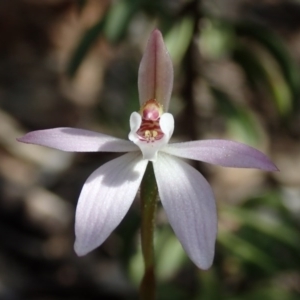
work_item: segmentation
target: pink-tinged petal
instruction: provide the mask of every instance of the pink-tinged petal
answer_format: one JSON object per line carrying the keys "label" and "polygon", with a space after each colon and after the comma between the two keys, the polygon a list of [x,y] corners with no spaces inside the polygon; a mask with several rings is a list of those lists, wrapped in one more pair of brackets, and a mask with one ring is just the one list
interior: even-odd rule
{"label": "pink-tinged petal", "polygon": [[171,95],[173,84],[173,67],[171,59],[167,50],[164,43],[163,38],[160,31],[156,29],[152,32],[143,56],[140,64],[138,78],[138,82],[139,96],[141,107],[148,99],[155,99],[162,104],[165,112],[168,110],[169,103]]}
{"label": "pink-tinged petal", "polygon": [[278,171],[277,167],[272,163],[268,157],[261,152],[251,147],[244,144],[227,140],[202,140],[196,141],[170,144],[161,150],[166,153],[185,158],[197,160],[209,163],[226,167],[243,168],[255,168],[270,171]]}
{"label": "pink-tinged petal", "polygon": [[207,269],[211,266],[214,256],[214,252],[217,229],[217,220],[215,200],[210,186],[203,176],[195,169],[181,160],[163,153],[159,153],[156,162],[154,162],[154,169],[161,201],[171,225],[186,252],[192,261],[201,269]]}
{"label": "pink-tinged petal", "polygon": [[105,164],[92,173],[84,185],[80,195],[76,211],[75,228],[76,241],[74,247],[76,253],[80,256],[84,255],[96,248],[104,241],[119,224],[129,209],[135,197],[147,165],[147,160],[142,160],[142,156],[138,153],[128,153]]}
{"label": "pink-tinged petal", "polygon": [[91,131],[81,129],[71,128],[53,128],[55,129],[40,130],[27,133],[26,135],[22,137],[17,139],[20,142],[45,146],[57,149],[64,151],[79,152],[124,152],[137,151],[140,149],[135,145],[129,141],[117,138],[99,133]]}

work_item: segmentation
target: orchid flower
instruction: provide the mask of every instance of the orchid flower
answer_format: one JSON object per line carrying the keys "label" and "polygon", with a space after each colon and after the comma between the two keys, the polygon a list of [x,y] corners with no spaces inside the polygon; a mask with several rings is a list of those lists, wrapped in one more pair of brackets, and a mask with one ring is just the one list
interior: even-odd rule
{"label": "orchid flower", "polygon": [[174,129],[174,118],[168,111],[173,82],[173,68],[172,63],[159,30],[153,30],[149,40],[139,68],[138,82],[139,98],[141,107],[140,111],[131,113],[129,140],[125,140],[87,130],[71,128],[61,128],[33,131],[18,139],[21,142],[46,146],[64,151],[81,152],[129,152],[117,158],[104,164],[90,175],[83,186],[76,209],[75,230],[76,239],[74,248],[76,253],[80,256],[84,255],[101,245],[122,220],[129,209],[137,193],[148,163],[152,162],[158,188],[159,196],[171,226],[189,257],[199,268],[208,269],[211,265],[213,260],[217,228],[217,219],[215,199],[211,187],[203,176],[181,158],[201,161],[226,167],[247,168],[254,168],[270,171],[277,170],[276,166],[263,154],[255,149],[240,143],[226,140],[205,140],[168,144]]}

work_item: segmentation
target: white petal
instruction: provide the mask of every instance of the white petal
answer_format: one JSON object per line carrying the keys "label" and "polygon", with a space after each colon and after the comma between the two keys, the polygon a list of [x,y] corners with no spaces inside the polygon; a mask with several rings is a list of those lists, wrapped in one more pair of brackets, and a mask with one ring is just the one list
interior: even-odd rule
{"label": "white petal", "polygon": [[84,255],[96,248],[106,239],[121,221],[129,209],[133,201],[138,189],[147,165],[147,161],[142,159],[140,153],[128,153],[103,165],[90,175],[83,187],[76,210],[75,230],[76,240],[74,248],[78,255]]}
{"label": "white petal", "polygon": [[155,29],[152,33],[150,37],[139,67],[138,84],[140,102],[141,106],[148,100],[155,99],[163,105],[164,111],[168,111],[168,108],[172,90],[173,84],[173,67],[171,59],[167,50],[164,43],[163,38],[159,30]]}
{"label": "white petal", "polygon": [[133,112],[130,117],[130,132],[128,137],[131,142],[136,143],[136,140],[139,139],[137,134],[136,133],[139,129],[141,125],[142,121],[142,118],[140,114],[136,112]]}
{"label": "white petal", "polygon": [[143,158],[147,160],[154,161],[156,160],[157,154],[159,150],[167,145],[173,133],[174,129],[174,120],[173,115],[169,113],[165,113],[161,115],[160,122],[160,126],[162,131],[164,135],[160,140],[156,140],[152,142],[149,142],[141,140],[138,135],[137,132],[141,125],[142,121],[141,115],[136,112],[132,112],[130,119],[130,126],[131,130],[129,134],[129,140],[131,141],[139,147],[143,155]]}
{"label": "white petal", "polygon": [[186,252],[192,261],[201,269],[208,269],[211,265],[213,260],[216,236],[217,232],[217,220],[215,200],[210,186],[203,176],[195,169],[181,160],[166,154],[159,152],[157,160],[154,163],[154,169],[161,201],[171,225]]}
{"label": "white petal", "polygon": [[168,113],[165,113],[161,116],[160,121],[160,126],[162,131],[167,137],[167,143],[168,143],[170,139],[173,134],[174,128],[174,118],[172,114]]}
{"label": "white petal", "polygon": [[122,152],[137,151],[138,149],[136,145],[129,141],[117,138],[96,132],[81,129],[71,128],[53,128],[55,129],[40,130],[27,133],[26,135],[22,137],[17,139],[18,141],[31,144],[35,144],[49,147],[65,151],[80,152]]}
{"label": "white petal", "polygon": [[214,139],[216,140],[205,140],[177,143],[166,145],[162,151],[166,153],[185,158],[197,160],[226,167],[245,168],[255,168],[270,171],[278,171],[277,167],[270,160],[266,155],[256,149],[244,144],[228,140]]}

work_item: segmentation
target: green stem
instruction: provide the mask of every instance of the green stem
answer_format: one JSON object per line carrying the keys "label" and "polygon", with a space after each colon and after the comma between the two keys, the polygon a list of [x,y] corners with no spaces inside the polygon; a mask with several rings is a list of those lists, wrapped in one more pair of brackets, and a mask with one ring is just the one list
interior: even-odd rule
{"label": "green stem", "polygon": [[155,219],[155,215],[157,203],[157,199],[158,191],[157,187],[152,163],[149,163],[147,167],[146,171],[141,184],[141,191],[140,195],[141,201],[141,213],[142,217],[141,224],[141,243],[142,251],[144,262],[145,267],[144,276],[140,285],[140,299],[145,300],[155,300],[155,284],[154,261],[154,246],[153,241],[154,235]]}

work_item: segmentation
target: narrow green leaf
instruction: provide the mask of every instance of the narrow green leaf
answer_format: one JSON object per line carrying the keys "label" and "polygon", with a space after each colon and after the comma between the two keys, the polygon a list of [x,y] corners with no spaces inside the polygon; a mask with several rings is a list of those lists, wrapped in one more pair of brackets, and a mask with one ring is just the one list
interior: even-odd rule
{"label": "narrow green leaf", "polygon": [[143,2],[144,1],[138,0],[118,0],[120,1],[115,1],[108,13],[106,18],[106,22],[104,26],[104,32],[109,41],[113,43],[117,43],[124,37],[125,33],[128,28],[129,24],[132,19],[134,15],[140,8]]}
{"label": "narrow green leaf", "polygon": [[218,241],[231,252],[248,262],[256,265],[268,273],[272,273],[277,270],[277,266],[276,266],[274,261],[270,258],[268,254],[256,246],[234,234],[230,232],[223,229],[219,231],[218,237]]}
{"label": "narrow green leaf", "polygon": [[286,115],[291,112],[292,106],[292,92],[284,79],[276,68],[268,59],[264,60],[259,57],[259,53],[254,53],[244,46],[240,44],[233,53],[233,59],[243,68],[248,79],[252,87],[258,90],[265,89],[270,95],[272,100],[273,100],[278,112],[282,115]]}
{"label": "narrow green leaf", "polygon": [[297,251],[300,247],[300,237],[298,231],[290,226],[286,224],[279,218],[272,218],[265,214],[261,214],[256,211],[252,211],[246,208],[240,207],[228,207],[224,208],[223,213],[228,215],[228,219],[234,219],[239,220],[240,224],[249,226],[264,234],[268,235],[273,238],[293,248]]}
{"label": "narrow green leaf", "polygon": [[165,41],[166,45],[171,57],[172,57],[173,64],[177,64],[181,62],[182,59],[186,52],[192,38],[194,22],[191,17],[186,17],[181,20],[181,21],[174,25],[165,37]]}
{"label": "narrow green leaf", "polygon": [[292,91],[294,101],[294,105],[298,106],[298,98],[300,94],[300,74],[296,64],[289,53],[282,41],[277,35],[267,28],[260,25],[253,23],[241,22],[236,24],[235,23],[236,34],[243,37],[248,37],[253,39],[258,42],[268,50],[275,58],[278,62],[282,70],[284,76],[286,80]]}
{"label": "narrow green leaf", "polygon": [[220,111],[225,115],[227,119],[228,129],[231,130],[234,135],[238,135],[242,140],[249,143],[253,145],[258,144],[259,140],[259,131],[257,125],[254,119],[248,110],[240,106],[235,103],[230,99],[229,95],[215,87],[211,86],[210,85],[210,89],[216,101],[217,106]]}
{"label": "narrow green leaf", "polygon": [[87,53],[90,48],[97,39],[103,30],[106,19],[104,18],[97,23],[88,30],[84,35],[79,44],[75,50],[69,62],[67,69],[67,74],[71,77],[73,77]]}
{"label": "narrow green leaf", "polygon": [[113,43],[119,42],[124,35],[133,16],[138,10],[143,1],[139,0],[121,0],[119,1],[115,1],[110,7],[108,11],[103,18],[99,20],[96,24],[86,31],[74,52],[71,58],[67,68],[67,74],[71,77],[73,77],[84,58],[91,47],[96,41],[101,34],[105,34],[109,41]]}

